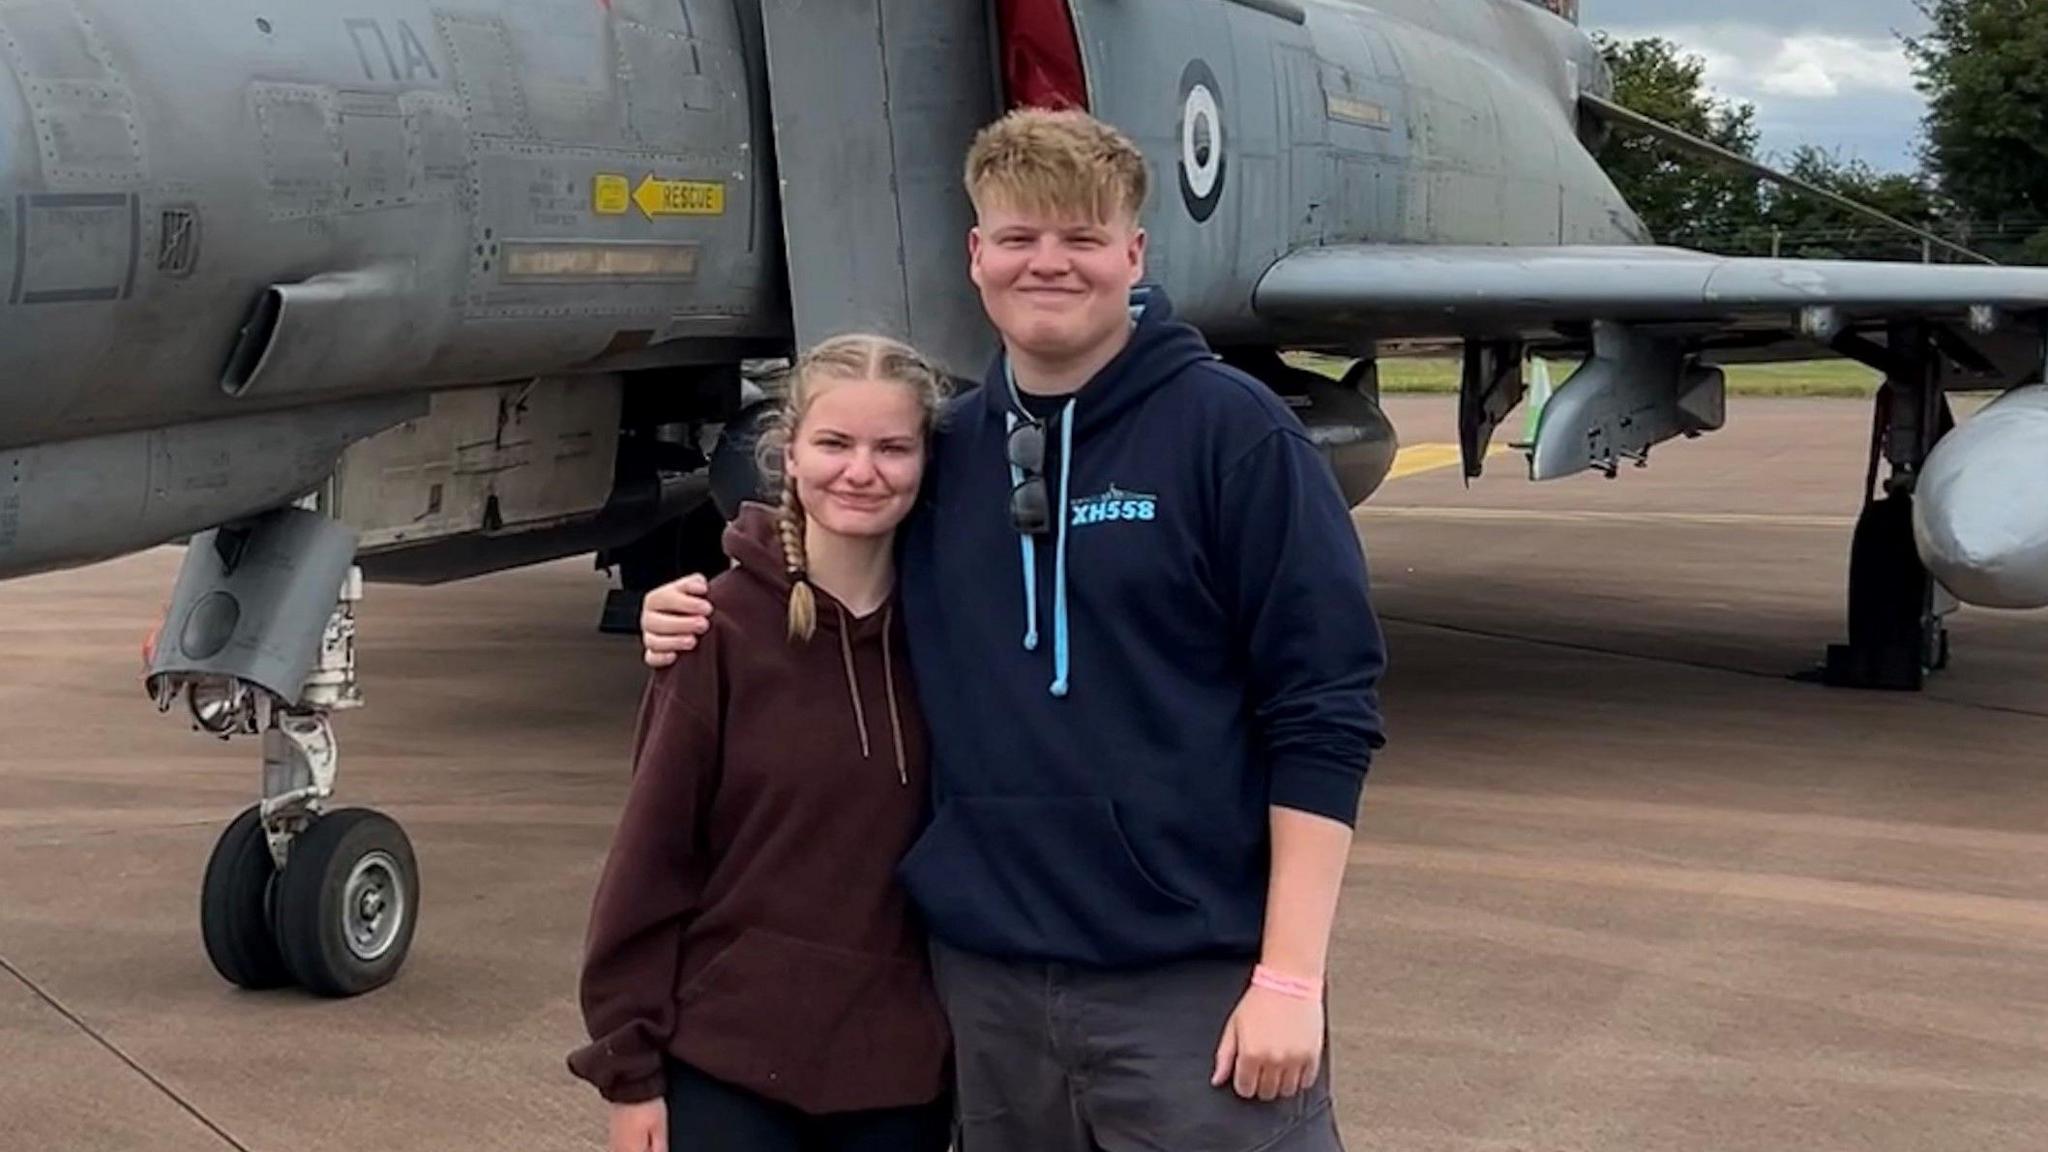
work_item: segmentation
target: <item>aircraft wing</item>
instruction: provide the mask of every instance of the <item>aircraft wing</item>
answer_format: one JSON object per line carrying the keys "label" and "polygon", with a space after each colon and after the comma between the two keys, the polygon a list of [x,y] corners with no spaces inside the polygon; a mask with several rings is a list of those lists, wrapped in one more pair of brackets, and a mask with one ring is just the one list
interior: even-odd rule
{"label": "aircraft wing", "polygon": [[[1279,326],[1380,335],[1456,336],[1466,339],[1466,370],[1460,401],[1461,446],[1467,477],[1478,475],[1488,438],[1523,393],[1520,354],[1529,348],[1585,357],[1580,367],[1547,405],[1529,454],[1532,479],[1550,479],[1594,467],[1610,474],[1625,457],[1640,460],[1656,442],[1720,428],[1726,413],[1720,363],[1850,357],[1901,380],[1923,377],[1937,389],[2003,389],[2041,376],[2048,305],[2048,269],[1725,257],[1668,247],[1423,247],[1350,245],[1297,250],[1274,263],[1254,290],[1253,309]],[[1941,355],[1922,358],[1915,350],[1928,341]]]}
{"label": "aircraft wing", "polygon": [[[1828,345],[1841,331],[1905,320],[1989,328],[2003,316],[2048,312],[2048,269],[1945,264],[1916,264],[1717,256],[1675,247],[1425,247],[1354,245],[1299,249],[1274,263],[1254,290],[1254,309],[1272,321],[1357,325],[1364,329],[1535,339],[1602,320],[1641,326],[1706,326],[1705,333],[1778,332]],[[1829,353],[1809,347],[1801,359]]]}

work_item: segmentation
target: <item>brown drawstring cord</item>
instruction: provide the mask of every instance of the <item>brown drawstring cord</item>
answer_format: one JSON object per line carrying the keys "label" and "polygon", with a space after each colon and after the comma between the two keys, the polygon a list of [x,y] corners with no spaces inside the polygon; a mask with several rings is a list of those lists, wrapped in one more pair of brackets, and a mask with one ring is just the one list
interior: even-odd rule
{"label": "brown drawstring cord", "polygon": [[886,610],[883,625],[883,650],[885,670],[885,683],[889,705],[896,760],[899,772],[899,782],[907,786],[907,769],[904,742],[893,675],[891,652],[891,639],[893,612],[893,606]]}
{"label": "brown drawstring cord", "polygon": [[849,626],[844,607],[837,607],[840,621],[839,636],[845,667],[850,697],[852,701],[859,730],[863,759],[870,758],[870,747],[863,705],[859,693],[857,673],[855,669],[848,633]]}

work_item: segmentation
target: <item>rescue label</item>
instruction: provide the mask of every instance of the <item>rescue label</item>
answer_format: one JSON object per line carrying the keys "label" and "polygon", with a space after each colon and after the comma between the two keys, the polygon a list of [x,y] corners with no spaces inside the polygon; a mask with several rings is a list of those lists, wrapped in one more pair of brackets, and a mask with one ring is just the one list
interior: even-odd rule
{"label": "rescue label", "polygon": [[649,219],[667,216],[721,215],[725,212],[725,188],[724,183],[659,179],[649,173],[634,190],[633,200]]}

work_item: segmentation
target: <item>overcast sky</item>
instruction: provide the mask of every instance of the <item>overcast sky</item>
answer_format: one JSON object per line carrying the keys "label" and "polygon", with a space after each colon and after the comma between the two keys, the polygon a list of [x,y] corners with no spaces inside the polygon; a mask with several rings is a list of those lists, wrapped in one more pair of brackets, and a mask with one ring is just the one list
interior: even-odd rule
{"label": "overcast sky", "polygon": [[1721,96],[1746,100],[1756,105],[1762,152],[1784,155],[1800,143],[1813,143],[1881,169],[1914,169],[1924,103],[1917,91],[1898,33],[1921,35],[1927,24],[1912,0],[1582,0],[1582,24],[1625,39],[1658,34],[1705,58],[1707,80]]}

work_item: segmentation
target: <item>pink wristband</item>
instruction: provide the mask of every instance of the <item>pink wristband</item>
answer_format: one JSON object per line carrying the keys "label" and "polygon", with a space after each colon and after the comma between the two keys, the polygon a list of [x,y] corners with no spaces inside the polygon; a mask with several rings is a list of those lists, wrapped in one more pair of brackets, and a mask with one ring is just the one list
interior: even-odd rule
{"label": "pink wristband", "polygon": [[1263,965],[1256,965],[1253,971],[1251,982],[1255,986],[1297,999],[1314,1000],[1320,998],[1321,982],[1283,975]]}

